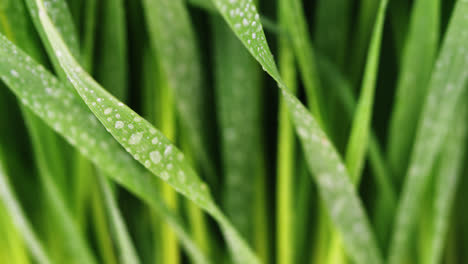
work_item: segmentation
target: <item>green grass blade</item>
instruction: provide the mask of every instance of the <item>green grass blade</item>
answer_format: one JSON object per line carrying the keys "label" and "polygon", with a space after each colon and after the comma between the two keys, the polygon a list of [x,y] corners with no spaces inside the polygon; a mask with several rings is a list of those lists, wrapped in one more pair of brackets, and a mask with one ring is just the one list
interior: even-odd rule
{"label": "green grass blade", "polygon": [[127,101],[128,87],[128,72],[127,47],[127,34],[124,4],[122,0],[105,0],[100,2],[100,24],[98,28],[98,32],[96,48],[96,66],[94,71],[97,79],[103,86],[108,88],[111,93],[122,101]]}
{"label": "green grass blade", "polygon": [[319,0],[317,5],[314,30],[315,28],[314,38],[317,50],[319,51],[331,61],[338,65],[341,70],[344,65],[346,52],[347,50],[347,44],[349,37],[349,26],[351,15],[352,0]]}
{"label": "green grass blade", "polygon": [[66,252],[62,257],[73,263],[78,263],[81,261],[88,263],[97,263],[82,233],[67,206],[65,198],[54,178],[55,172],[52,171],[48,161],[44,158],[48,155],[47,148],[41,140],[45,138],[50,131],[42,129],[36,124],[41,121],[35,117],[31,120],[32,114],[30,111],[25,117],[29,132],[32,139],[34,154],[43,186],[46,192],[46,200],[50,204],[53,218],[51,222],[56,226],[56,231],[55,236],[59,237],[64,240],[63,248]]}
{"label": "green grass blade", "polygon": [[382,0],[380,3],[368,53],[363,82],[361,90],[361,94],[356,108],[352,125],[351,132],[346,151],[346,165],[352,181],[356,184],[358,184],[360,180],[362,171],[366,158],[371,125],[372,109],[373,105],[378,68],[380,53],[380,49],[382,38],[385,15],[388,2],[387,0]]}
{"label": "green grass blade", "polygon": [[[79,42],[78,35],[74,26],[71,15],[65,1],[48,1],[47,7],[47,11],[50,16],[52,20],[55,24],[60,25],[57,30],[64,35],[64,40],[70,48],[70,51],[74,54],[80,54],[80,47]],[[25,0],[26,3],[33,22],[42,40],[43,45],[44,44],[48,54],[52,54],[55,52],[50,45],[45,41],[46,37],[45,32],[41,30],[39,26],[40,22],[37,13],[37,6],[35,0]],[[54,69],[61,78],[66,78],[65,73],[62,71],[58,62],[55,58],[49,56],[52,62]],[[81,62],[82,58],[79,58]]]}
{"label": "green grass blade", "polygon": [[420,99],[425,97],[438,46],[439,36],[440,4],[440,0],[419,0],[414,3],[407,40],[404,47],[402,58],[401,68],[396,93],[396,100],[391,119],[388,146],[388,153],[390,164],[395,176],[402,178],[408,165],[409,155],[416,131],[416,126],[418,122],[422,107],[423,101]]}
{"label": "green grass blade", "polygon": [[[57,251],[62,251],[55,255],[59,258],[65,258],[70,261],[80,262],[95,263],[94,257],[91,252],[85,239],[75,222],[70,212],[67,207],[67,198],[61,190],[64,186],[64,181],[65,169],[62,165],[64,161],[60,147],[60,142],[54,133],[27,109],[22,109],[23,114],[32,142],[35,160],[38,168],[42,186],[45,190],[45,196],[47,203],[47,208],[50,210],[53,217],[50,221],[56,228],[53,235],[66,242],[60,244]],[[7,13],[7,22],[19,30],[11,32],[10,37],[20,43],[35,42],[31,36],[18,34],[15,32],[27,30],[27,26],[17,28],[22,24],[19,20],[27,18],[26,14],[22,8],[22,3],[16,2],[18,13]],[[30,47],[34,53],[38,51],[34,47]]]}
{"label": "green grass blade", "polygon": [[[96,0],[84,0],[85,11],[84,12],[84,30],[81,50],[82,64],[87,71],[92,72],[94,63],[93,62],[94,58],[96,34],[97,22],[96,23],[98,13],[97,12],[97,4]],[[75,28],[74,25],[67,25],[71,28]],[[71,22],[71,19],[69,19],[64,23]],[[67,14],[68,12],[63,13]]]}
{"label": "green grass blade", "polygon": [[357,23],[355,31],[355,34],[352,35],[352,51],[348,59],[350,64],[349,68],[349,72],[353,87],[357,87],[361,79],[363,67],[366,60],[367,51],[369,47],[369,41],[371,38],[376,18],[378,11],[379,4],[381,0],[378,1],[374,0],[361,0],[358,8],[357,15]]}
{"label": "green grass blade", "polygon": [[119,249],[120,259],[121,263],[135,264],[140,263],[132,242],[119,209],[116,201],[115,196],[112,192],[112,188],[107,179],[103,176],[99,174],[98,179],[104,199],[109,221],[111,223],[111,227],[115,237],[116,243]]}
{"label": "green grass blade", "polygon": [[27,218],[24,214],[13,192],[6,173],[3,163],[3,153],[0,153],[0,198],[4,204],[13,220],[14,224],[19,231],[22,235],[25,242],[31,254],[39,264],[47,264],[52,263],[50,260],[41,243],[34,232]]}
{"label": "green grass blade", "polygon": [[443,141],[449,131],[451,116],[454,112],[458,100],[465,89],[468,76],[468,51],[465,46],[468,41],[468,15],[468,1],[457,1],[452,16],[450,23],[429,84],[428,93],[416,135],[416,140],[404,186],[401,201],[398,208],[392,241],[389,256],[389,263],[393,264],[402,263],[406,256],[411,235],[412,235],[420,212],[419,208],[430,180],[430,172],[437,155],[441,149]]}
{"label": "green grass blade", "polygon": [[229,221],[222,213],[214,202],[206,184],[202,182],[198,176],[185,159],[184,155],[159,131],[155,129],[152,125],[111,95],[96,83],[90,76],[85,73],[72,56],[45,11],[42,1],[37,0],[41,22],[47,35],[68,78],[88,106],[119,143],[123,145],[130,154],[152,172],[170,185],[176,190],[212,215],[219,223],[236,261],[240,263],[258,263],[257,258]]}
{"label": "green grass blade", "polygon": [[[370,166],[377,185],[379,198],[383,207],[378,208],[374,214],[376,218],[377,234],[381,240],[386,242],[392,224],[391,219],[388,219],[389,212],[393,212],[395,210],[397,203],[397,196],[395,188],[392,183],[390,171],[383,154],[382,148],[375,134],[371,131],[369,142],[369,156]],[[338,101],[342,104],[345,111],[349,119],[351,119],[356,107],[356,100],[353,95],[352,86],[332,63],[324,57],[319,57],[319,64],[324,82],[324,84],[329,85],[334,89],[338,97]],[[385,215],[378,214],[385,211]]]}
{"label": "green grass blade", "polygon": [[216,94],[218,105],[219,121],[221,129],[222,156],[225,179],[225,185],[223,195],[223,200],[227,215],[243,236],[252,242],[255,228],[252,224],[255,210],[253,201],[256,188],[253,183],[259,175],[255,174],[260,149],[259,142],[259,125],[259,69],[257,64],[229,28],[220,17],[216,17],[211,20],[214,28]]}
{"label": "green grass blade", "polygon": [[468,116],[467,105],[464,100],[457,107],[459,114],[455,116],[454,121],[452,121],[452,129],[447,136],[441,156],[440,166],[439,170],[435,176],[435,192],[434,197],[433,224],[429,232],[428,249],[429,254],[427,255],[424,263],[428,263],[433,264],[442,263],[442,257],[450,222],[451,209],[453,205],[458,184],[462,171],[468,132],[468,125],[467,120]]}
{"label": "green grass blade", "polygon": [[154,209],[168,222],[178,235],[190,256],[198,263],[207,263],[207,259],[194,244],[182,224],[181,220],[163,204],[157,189],[157,179],[151,176],[129,156],[101,126],[86,106],[84,106],[79,96],[74,93],[71,87],[67,87],[61,83],[49,73],[9,42],[5,37],[0,36],[0,75],[2,79],[15,94],[20,98],[22,102],[71,144],[79,149],[81,153],[91,160],[97,166],[115,181],[145,201]]}
{"label": "green grass blade", "polygon": [[216,6],[232,29],[241,40],[252,55],[277,82],[282,92],[282,96],[286,103],[295,125],[303,146],[309,168],[313,172],[321,194],[334,223],[343,236],[345,248],[352,259],[358,263],[381,263],[382,259],[362,205],[349,179],[346,171],[336,151],[314,118],[288,89],[281,78],[277,69],[272,55],[266,41],[256,8],[250,1],[246,0],[237,1],[215,0]]}

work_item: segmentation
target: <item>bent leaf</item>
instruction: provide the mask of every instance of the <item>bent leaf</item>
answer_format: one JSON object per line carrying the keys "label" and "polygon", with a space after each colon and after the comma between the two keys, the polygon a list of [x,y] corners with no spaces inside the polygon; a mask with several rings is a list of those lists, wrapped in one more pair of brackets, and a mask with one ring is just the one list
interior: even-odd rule
{"label": "bent leaf", "polygon": [[309,168],[314,175],[322,197],[331,216],[332,220],[343,237],[345,250],[356,263],[382,263],[382,258],[362,205],[347,174],[346,170],[336,151],[315,119],[285,85],[280,76],[269,48],[267,44],[256,7],[248,0],[231,1],[227,0],[215,0],[216,6],[232,29],[250,52],[277,83],[282,92],[282,95],[294,122],[298,134],[303,146]]}
{"label": "bent leaf", "polygon": [[82,102],[78,95],[70,88],[61,83],[43,68],[8,41],[4,36],[0,34],[0,74],[1,78],[23,103],[72,145],[115,181],[145,201],[163,217],[168,222],[178,235],[189,254],[198,263],[208,263],[207,259],[195,245],[177,216],[165,206],[157,192],[157,180],[146,173],[144,169],[135,162],[115,141],[105,130]]}
{"label": "bent leaf", "polygon": [[151,124],[118,100],[97,84],[78,64],[72,56],[45,11],[42,1],[38,0],[39,16],[44,30],[47,34],[50,43],[53,47],[62,68],[78,93],[94,114],[120,144],[138,161],[154,174],[167,183],[180,193],[202,208],[217,220],[232,251],[232,255],[238,263],[258,263],[258,259],[214,202],[206,184],[202,182],[182,153],[159,131],[154,128]]}

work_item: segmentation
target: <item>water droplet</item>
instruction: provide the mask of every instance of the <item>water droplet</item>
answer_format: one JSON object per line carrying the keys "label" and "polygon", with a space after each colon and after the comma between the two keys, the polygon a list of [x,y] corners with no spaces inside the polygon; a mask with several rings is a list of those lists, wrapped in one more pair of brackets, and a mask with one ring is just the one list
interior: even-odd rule
{"label": "water droplet", "polygon": [[132,134],[129,140],[129,144],[133,145],[139,143],[142,138],[143,134],[144,133],[139,132],[139,133]]}
{"label": "water droplet", "polygon": [[124,127],[124,123],[121,121],[117,121],[115,124],[115,128],[120,129]]}
{"label": "water droplet", "polygon": [[168,172],[165,171],[161,173],[161,178],[166,181],[168,180],[170,176]]}
{"label": "water droplet", "polygon": [[19,77],[19,73],[17,71],[13,70],[10,71],[11,75],[13,75],[15,77]]}
{"label": "water droplet", "polygon": [[172,150],[172,146],[169,146],[165,149],[164,154],[166,156],[167,156],[171,154]]}
{"label": "water droplet", "polygon": [[158,164],[161,160],[162,157],[159,151],[154,151],[149,154],[150,156],[151,161],[155,164]]}
{"label": "water droplet", "polygon": [[153,138],[151,142],[153,143],[151,144],[157,144],[158,142],[158,138],[154,137],[156,138]]}
{"label": "water droplet", "polygon": [[107,115],[111,113],[112,112],[112,108],[108,108],[104,110],[104,114]]}

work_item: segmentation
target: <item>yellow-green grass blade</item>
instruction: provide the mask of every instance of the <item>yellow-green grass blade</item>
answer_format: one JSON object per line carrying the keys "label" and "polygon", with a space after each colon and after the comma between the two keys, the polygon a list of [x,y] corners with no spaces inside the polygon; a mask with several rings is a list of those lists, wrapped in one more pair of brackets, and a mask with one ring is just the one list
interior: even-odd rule
{"label": "yellow-green grass blade", "polygon": [[23,212],[17,199],[16,198],[9,181],[3,162],[3,150],[0,149],[0,198],[3,204],[7,210],[13,222],[13,223],[21,234],[31,254],[36,261],[41,264],[48,264],[52,263],[49,258],[40,241],[37,237],[32,227],[27,218]]}
{"label": "yellow-green grass blade", "polygon": [[[293,217],[294,219],[293,205],[294,177],[296,172],[295,168],[296,148],[294,129],[284,100],[280,98],[278,119],[278,151],[276,159],[277,161],[277,183],[276,191],[277,207],[276,216],[277,220],[276,229],[277,233],[276,252],[277,263],[290,263],[294,262],[294,242],[296,238],[293,227]],[[294,51],[290,39],[284,34],[279,37],[279,68],[281,76],[289,89],[295,94],[297,89],[296,78],[296,69]],[[289,0],[281,0],[278,4],[278,12],[280,26],[287,27],[287,23],[288,15],[284,6],[289,4]]]}
{"label": "yellow-green grass blade", "polygon": [[154,174],[158,176],[180,193],[196,203],[218,221],[235,259],[238,263],[257,263],[258,259],[214,202],[206,184],[202,182],[198,176],[185,159],[184,155],[159,131],[155,129],[152,125],[111,95],[96,83],[78,64],[72,56],[46,13],[42,1],[38,0],[39,14],[43,28],[47,35],[50,43],[54,48],[57,57],[69,80],[88,106],[119,143],[123,145],[128,152]]}
{"label": "yellow-green grass blade", "polygon": [[117,246],[119,249],[120,262],[122,263],[135,264],[140,263],[134,247],[132,243],[123,218],[120,213],[114,193],[112,193],[112,189],[110,184],[107,179],[102,175],[98,175],[98,179],[102,194],[105,201],[104,204],[106,207],[108,218],[108,220],[111,224],[112,231],[116,241]]}
{"label": "yellow-green grass blade", "polygon": [[402,263],[407,256],[410,240],[420,213],[420,205],[430,182],[431,170],[437,155],[441,150],[443,142],[450,128],[451,117],[455,111],[457,102],[465,89],[468,76],[468,51],[465,46],[468,41],[468,15],[468,1],[462,1],[456,2],[448,29],[445,34],[444,41],[429,83],[428,93],[423,107],[421,119],[419,122],[414,146],[408,171],[406,177],[401,198],[397,212],[389,255],[389,264]]}
{"label": "yellow-green grass blade", "polygon": [[31,262],[31,256],[28,252],[27,246],[25,244],[21,234],[17,229],[14,224],[13,219],[11,218],[7,209],[3,202],[0,202],[0,260],[8,260],[16,264],[27,264]]}
{"label": "yellow-green grass blade", "polygon": [[380,3],[376,20],[367,57],[365,71],[362,84],[361,93],[354,115],[351,132],[346,151],[346,165],[352,181],[356,184],[360,183],[361,174],[365,163],[371,126],[371,122],[378,69],[380,53],[380,49],[382,38],[386,10],[388,1],[383,0]]}
{"label": "yellow-green grass blade", "polygon": [[127,154],[104,129],[89,110],[83,103],[77,94],[73,92],[72,87],[67,87],[9,42],[5,37],[0,36],[0,75],[2,79],[21,101],[25,105],[71,144],[77,148],[99,168],[115,181],[145,201],[167,221],[175,231],[189,254],[198,263],[208,263],[206,258],[191,240],[180,219],[161,202],[159,193],[157,191],[157,180],[152,177]]}
{"label": "yellow-green grass blade", "polygon": [[317,182],[319,190],[334,223],[344,238],[345,249],[354,261],[361,263],[381,263],[382,259],[367,218],[361,203],[342,163],[336,151],[315,119],[299,101],[288,89],[281,78],[265,38],[256,7],[248,0],[231,1],[227,0],[215,0],[216,6],[227,22],[252,55],[277,82],[294,123],[305,152],[307,163]]}
{"label": "yellow-green grass blade", "polygon": [[397,179],[401,181],[408,165],[409,156],[411,152],[417,125],[424,101],[420,99],[425,97],[438,46],[439,39],[440,13],[440,0],[418,0],[415,1],[411,16],[408,35],[403,50],[401,66],[398,80],[395,103],[391,120],[388,144],[388,157],[392,171]]}
{"label": "yellow-green grass blade", "polygon": [[[23,114],[32,142],[35,159],[36,164],[39,170],[42,186],[45,190],[45,197],[52,216],[55,216],[50,223],[58,228],[54,235],[67,242],[60,244],[59,249],[61,252],[51,257],[60,258],[66,258],[74,262],[85,261],[93,264],[95,261],[83,235],[74,221],[70,212],[67,208],[67,200],[65,194],[59,189],[63,189],[65,183],[63,177],[65,174],[65,169],[62,165],[64,161],[58,139],[55,134],[27,109],[23,109]],[[27,30],[26,15],[21,2],[15,2],[17,12],[7,13],[7,18],[4,22],[16,28],[17,30],[10,32],[10,37],[20,43],[35,42],[33,38],[27,35],[23,35],[19,32]],[[33,54],[39,53],[35,47],[29,46]]]}

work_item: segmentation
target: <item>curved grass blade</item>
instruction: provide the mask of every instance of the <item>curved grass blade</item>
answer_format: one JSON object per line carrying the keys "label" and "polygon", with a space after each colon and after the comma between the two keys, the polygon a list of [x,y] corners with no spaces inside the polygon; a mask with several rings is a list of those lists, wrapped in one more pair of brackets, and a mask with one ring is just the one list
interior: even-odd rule
{"label": "curved grass blade", "polygon": [[[65,1],[46,0],[44,3],[47,7],[47,11],[50,16],[52,20],[55,24],[60,25],[57,30],[64,36],[64,40],[68,47],[70,47],[70,51],[74,54],[80,54],[80,49],[78,35],[74,26],[71,15]],[[39,19],[37,15],[37,8],[35,0],[25,0],[26,5],[27,4],[29,12],[37,30],[40,23]],[[38,30],[38,32],[46,49],[48,54],[53,54],[54,52],[50,44],[45,41],[46,37],[45,33],[41,30]],[[65,78],[65,73],[62,71],[58,62],[54,57],[50,57],[51,60],[54,67],[54,69],[61,78]]]}
{"label": "curved grass blade", "polygon": [[4,36],[0,36],[0,75],[2,79],[24,104],[71,144],[79,149],[79,151],[115,181],[145,201],[163,217],[175,231],[189,254],[197,263],[208,263],[207,259],[195,245],[182,224],[181,220],[160,200],[160,194],[156,192],[158,183],[156,178],[152,177],[127,154],[103,128],[71,87],[67,87],[60,82],[7,40]]}
{"label": "curved grass blade", "polygon": [[[54,133],[26,108],[22,108],[23,114],[28,131],[32,140],[35,162],[39,170],[40,179],[42,186],[45,190],[45,196],[47,203],[47,207],[53,217],[49,220],[54,227],[55,225],[54,236],[66,242],[60,244],[56,249],[57,255],[52,257],[58,261],[58,258],[65,259],[76,262],[84,261],[88,263],[95,263],[94,257],[84,237],[78,227],[67,207],[67,197],[60,190],[64,183],[65,167],[60,165],[64,163],[63,154],[59,146],[60,142]],[[25,43],[29,42],[36,43],[32,36],[19,34],[15,32],[26,30],[28,27],[25,22],[28,14],[24,11],[22,2],[13,2],[14,9],[18,12],[8,13],[3,23],[8,24],[19,30],[11,32],[9,37],[20,43]],[[31,45],[28,47],[35,54],[39,53],[35,46]]]}
{"label": "curved grass blade", "polygon": [[14,224],[22,235],[27,246],[31,254],[38,263],[43,264],[47,264],[52,263],[49,258],[42,245],[39,239],[38,239],[26,217],[22,211],[20,206],[13,192],[4,168],[3,161],[3,154],[1,149],[0,152],[0,198],[4,204],[8,211],[12,219]]}
{"label": "curved grass blade", "polygon": [[[441,154],[441,161],[440,168],[436,175],[435,184],[433,219],[432,225],[429,233],[428,250],[429,254],[427,255],[424,263],[436,264],[441,263],[445,243],[449,227],[451,210],[454,201],[459,179],[462,173],[464,157],[466,152],[465,148],[467,140],[468,125],[467,121],[468,115],[466,100],[457,105],[458,113],[452,122],[452,129],[447,136],[443,152]],[[464,97],[466,99],[466,91]]]}
{"label": "curved grass blade", "polygon": [[330,213],[332,220],[342,235],[346,251],[353,260],[358,263],[382,263],[382,259],[362,205],[349,179],[345,168],[336,151],[315,119],[288,89],[281,78],[277,69],[272,55],[266,41],[256,8],[249,0],[232,1],[226,0],[215,0],[216,6],[232,29],[250,52],[277,83],[294,122],[299,137],[303,146],[309,168],[314,175],[322,197]]}
{"label": "curved grass blade", "polygon": [[356,108],[350,136],[346,152],[346,165],[352,181],[356,184],[359,183],[367,151],[370,132],[372,112],[378,68],[381,42],[382,38],[385,16],[388,0],[381,0],[378,10],[377,18],[374,26],[365,69],[364,77],[361,90],[361,94]]}
{"label": "curved grass blade", "polygon": [[389,264],[395,264],[402,263],[407,254],[411,236],[414,230],[420,211],[420,204],[430,181],[430,172],[437,155],[441,150],[442,144],[449,130],[451,119],[459,99],[465,89],[468,76],[468,50],[465,45],[468,41],[468,15],[468,1],[457,1],[453,11],[451,20],[429,84],[428,96],[423,107],[421,119],[419,123],[414,147],[408,172],[406,176],[401,199],[397,212],[396,220],[389,255]]}
{"label": "curved grass blade", "polygon": [[111,186],[106,178],[102,175],[98,175],[98,179],[101,190],[104,197],[106,207],[109,220],[111,223],[111,227],[116,238],[118,248],[119,248],[120,259],[122,263],[135,264],[140,263],[137,255],[132,243],[123,219],[121,215],[116,201],[115,196],[112,192]]}
{"label": "curved grass blade", "polygon": [[152,125],[111,95],[96,83],[90,76],[85,73],[72,56],[48,16],[41,0],[37,0],[40,20],[58,59],[68,78],[88,106],[119,143],[137,160],[153,173],[169,184],[176,190],[212,215],[219,223],[236,261],[240,263],[258,263],[258,259],[225,216],[216,205],[213,200],[206,184],[202,182],[186,160],[183,154],[171,144],[169,140],[159,131],[155,129]]}
{"label": "curved grass blade", "polygon": [[[395,210],[397,203],[397,197],[395,189],[391,181],[391,174],[384,158],[381,146],[375,134],[371,132],[369,142],[369,156],[370,164],[378,190],[378,194],[381,198],[381,203],[382,207],[377,209],[375,214],[377,229],[377,235],[381,240],[386,242],[391,226],[391,220],[388,219],[389,212],[393,212]],[[319,57],[319,65],[323,79],[325,84],[329,85],[335,89],[338,97],[338,101],[343,105],[347,115],[351,119],[356,107],[356,101],[354,97],[351,84],[330,61],[323,57]],[[385,216],[379,214],[379,210],[385,212]]]}
{"label": "curved grass blade", "polygon": [[206,148],[206,140],[203,136],[202,132],[205,125],[205,101],[201,67],[197,43],[186,8],[183,0],[144,0],[144,9],[148,26],[152,48],[159,54],[165,54],[159,57],[162,69],[166,76],[169,87],[173,92],[177,109],[183,128],[188,131],[188,138],[192,148],[197,154],[196,159],[202,167],[206,175],[207,179],[211,182],[215,181],[215,172]]}
{"label": "curved grass blade", "polygon": [[390,164],[395,176],[400,176],[399,181],[404,174],[407,167],[412,144],[416,132],[416,128],[422,108],[423,100],[420,99],[425,97],[438,46],[439,34],[439,15],[440,0],[419,0],[415,1],[410,22],[408,37],[404,47],[400,72],[397,86],[396,99],[391,119],[388,146],[388,155]]}

